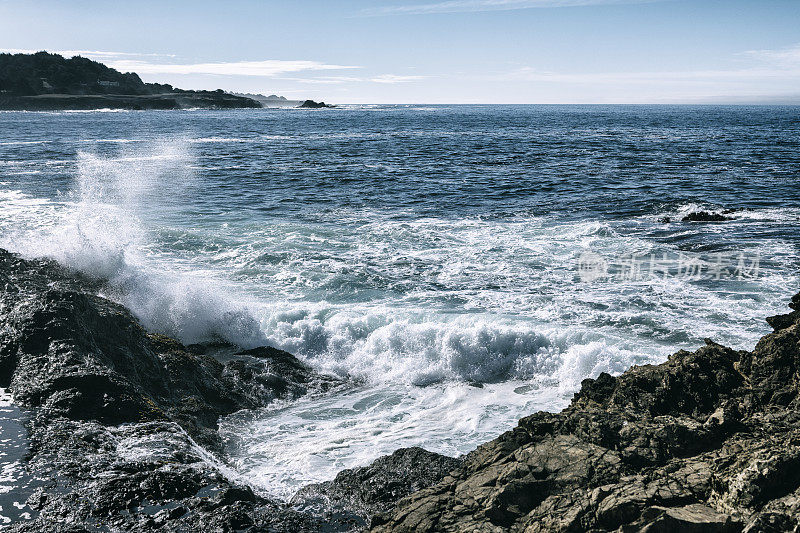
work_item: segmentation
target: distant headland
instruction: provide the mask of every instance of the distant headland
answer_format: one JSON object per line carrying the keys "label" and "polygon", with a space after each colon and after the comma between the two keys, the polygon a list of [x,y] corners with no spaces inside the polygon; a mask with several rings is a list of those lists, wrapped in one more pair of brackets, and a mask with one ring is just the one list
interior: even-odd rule
{"label": "distant headland", "polygon": [[279,96],[274,94],[267,96],[261,94],[243,93],[231,93],[237,96],[251,99],[260,103],[263,108],[277,108],[298,107],[302,102],[302,100],[290,100],[283,96]]}
{"label": "distant headland", "polygon": [[135,72],[122,73],[101,63],[79,56],[68,58],[55,54],[42,51],[34,54],[16,54],[0,53],[0,110],[31,110],[35,111],[54,110],[127,109],[131,110],[204,108],[218,109],[276,107],[299,107],[302,101],[287,100],[283,96],[228,93],[220,89],[214,91],[178,89],[169,84],[145,83]]}

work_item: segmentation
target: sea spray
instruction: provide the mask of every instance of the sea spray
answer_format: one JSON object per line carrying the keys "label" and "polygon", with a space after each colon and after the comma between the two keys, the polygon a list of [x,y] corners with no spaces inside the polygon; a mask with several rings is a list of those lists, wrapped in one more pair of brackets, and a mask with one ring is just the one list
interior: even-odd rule
{"label": "sea spray", "polygon": [[154,250],[154,228],[148,221],[148,214],[174,213],[182,198],[194,185],[193,159],[188,140],[172,139],[119,147],[109,155],[78,151],[74,186],[57,208],[51,209],[46,223],[14,228],[12,248],[26,255],[49,257],[89,275],[105,281],[107,294],[133,311],[146,328],[179,338],[188,343],[219,339],[250,347],[263,344],[265,340],[258,322],[246,307],[225,292],[221,284],[176,265],[167,268],[157,259],[162,251]]}

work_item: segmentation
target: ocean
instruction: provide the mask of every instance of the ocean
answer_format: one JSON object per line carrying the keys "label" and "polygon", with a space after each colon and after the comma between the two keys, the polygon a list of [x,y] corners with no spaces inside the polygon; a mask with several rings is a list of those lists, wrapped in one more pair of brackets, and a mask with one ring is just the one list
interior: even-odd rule
{"label": "ocean", "polygon": [[[400,447],[415,446],[457,456],[515,426],[518,419],[535,411],[563,409],[585,378],[663,360],[679,349],[696,349],[708,338],[735,348],[749,348],[770,329],[763,318],[783,311],[800,284],[800,106],[351,106],[320,110],[276,109],[215,111],[0,112],[0,246],[29,257],[49,257],[104,281],[103,295],[128,306],[146,328],[192,343],[222,340],[250,348],[265,344],[291,351],[316,370],[346,378],[347,385],[255,412],[239,412],[220,421],[232,471],[262,493],[285,499],[304,484],[332,479],[340,469],[363,465]],[[683,221],[704,211],[726,221]]]}

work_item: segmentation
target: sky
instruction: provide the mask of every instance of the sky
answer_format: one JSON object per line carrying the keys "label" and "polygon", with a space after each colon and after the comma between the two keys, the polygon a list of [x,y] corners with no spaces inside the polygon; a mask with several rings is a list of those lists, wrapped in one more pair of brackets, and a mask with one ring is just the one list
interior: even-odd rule
{"label": "sky", "polygon": [[0,0],[0,50],[25,52],[43,50],[92,58],[122,71],[135,71],[146,81],[169,83],[185,89],[212,89],[282,95],[292,99],[310,98],[335,103],[800,103],[800,0],[297,0],[293,1],[253,0],[139,0],[132,2],[108,0]]}

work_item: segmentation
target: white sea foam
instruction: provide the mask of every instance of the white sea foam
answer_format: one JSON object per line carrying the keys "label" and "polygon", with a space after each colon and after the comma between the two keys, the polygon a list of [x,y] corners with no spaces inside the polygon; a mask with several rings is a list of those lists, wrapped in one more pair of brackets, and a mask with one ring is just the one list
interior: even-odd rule
{"label": "white sea foam", "polygon": [[762,221],[785,222],[795,222],[800,221],[800,209],[788,207],[773,208],[743,209],[729,210],[721,206],[708,202],[688,202],[670,209],[644,217],[650,221],[659,220],[665,217],[674,217],[676,221],[680,221],[683,217],[693,213],[706,212],[723,215],[732,218],[732,222]]}
{"label": "white sea foam", "polygon": [[123,109],[115,108],[100,108],[98,109],[87,109],[65,110],[54,112],[57,113],[65,113],[69,114],[84,113],[127,113],[140,112],[140,110]]}
{"label": "white sea foam", "polygon": [[254,486],[270,496],[286,499],[304,484],[332,479],[340,470],[368,464],[379,456],[388,454],[400,447],[421,446],[429,450],[453,456],[459,455],[510,428],[509,421],[539,409],[559,410],[566,402],[551,389],[534,384],[512,381],[478,388],[463,383],[422,388],[393,385],[376,388],[365,387],[341,391],[322,397],[305,397],[295,402],[281,404],[255,413],[240,413],[222,420],[220,431],[234,457],[233,466]]}
{"label": "white sea foam", "polygon": [[[538,409],[560,409],[584,378],[604,372],[619,373],[632,364],[659,361],[676,348],[697,346],[705,336],[744,349],[767,330],[762,317],[780,311],[798,280],[784,269],[766,269],[758,279],[714,285],[679,279],[580,282],[576,270],[577,260],[587,249],[611,258],[634,254],[678,253],[679,246],[648,238],[651,228],[664,226],[651,216],[625,222],[525,216],[495,219],[432,217],[419,219],[367,208],[330,210],[306,219],[258,221],[232,214],[223,218],[201,201],[216,192],[197,190],[195,141],[171,140],[111,144],[111,153],[80,152],[72,193],[48,200],[5,186],[0,191],[0,245],[30,256],[47,256],[107,281],[106,295],[128,306],[146,327],[191,342],[220,338],[249,347],[267,343],[292,351],[321,371],[359,377],[364,387],[321,398],[309,398],[251,416],[222,422],[238,468],[267,491],[285,496],[301,483],[327,479],[340,468],[361,465],[400,446],[419,445],[455,455],[514,425],[518,417]],[[793,256],[792,246],[777,240],[750,239],[743,250],[779,260]],[[787,210],[741,211],[741,220],[792,221]],[[682,227],[683,232],[715,231],[715,225]],[[678,213],[701,207],[681,206]]]}
{"label": "white sea foam", "polygon": [[82,139],[78,142],[85,143],[95,144],[106,143],[113,143],[124,144],[138,142],[148,142],[144,139],[137,139],[115,138],[107,138],[103,139],[97,138],[99,139]]}
{"label": "white sea foam", "polygon": [[[563,372],[567,390],[587,376],[604,371],[620,372],[636,361],[633,352],[607,344],[608,337],[583,327],[560,328],[533,320],[510,319],[488,314],[440,315],[421,309],[386,308],[352,305],[345,309],[322,303],[312,307],[290,307],[270,312],[262,323],[271,343],[301,355],[315,366],[325,371],[345,375],[354,375],[373,382],[424,385],[446,381],[461,381],[487,383],[511,379],[530,379],[556,375]],[[568,363],[593,358],[587,372],[573,378],[560,368]],[[651,358],[658,358],[658,351],[650,350]],[[588,363],[582,362],[581,372]]]}
{"label": "white sea foam", "polygon": [[189,142],[194,143],[202,144],[211,143],[241,143],[256,142],[259,138],[249,138],[227,137],[220,137],[205,137],[190,139]]}
{"label": "white sea foam", "polygon": [[[684,281],[577,284],[574,267],[581,250],[591,249],[613,256],[634,250],[640,253],[657,251],[655,243],[619,233],[609,222],[589,221],[562,223],[539,217],[506,220],[446,219],[388,220],[377,212],[334,212],[320,215],[322,226],[275,224],[241,233],[218,252],[187,257],[160,249],[142,213],[167,209],[193,181],[190,142],[168,142],[127,148],[111,157],[80,153],[75,190],[62,204],[26,196],[18,191],[4,191],[3,244],[29,255],[45,255],[109,281],[108,294],[132,309],[147,327],[193,342],[219,337],[248,347],[267,342],[298,354],[324,371],[357,376],[377,382],[400,382],[421,385],[451,380],[487,382],[555,375],[564,390],[576,388],[582,378],[604,371],[619,372],[634,362],[634,349],[641,359],[658,359],[677,346],[690,346],[706,335],[744,348],[762,333],[765,302],[743,297],[732,303],[725,295]],[[329,233],[323,227],[328,219],[348,226]],[[717,316],[698,325],[697,318],[712,308]],[[277,262],[265,261],[265,256],[288,250]],[[203,242],[203,234],[190,237]]]}

